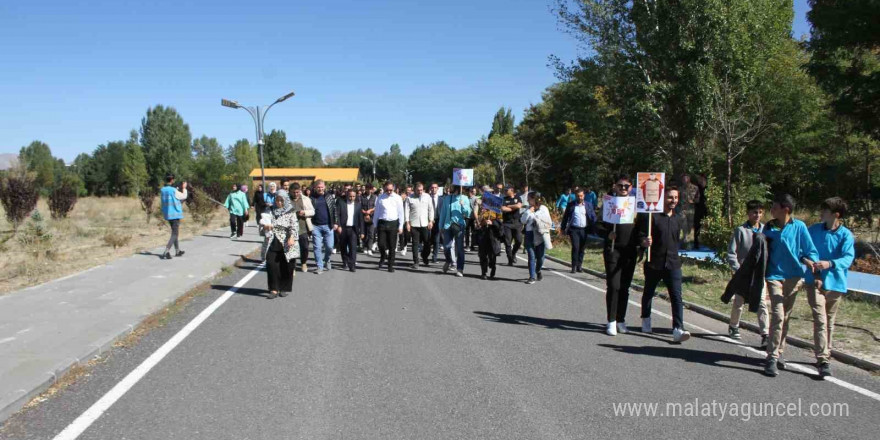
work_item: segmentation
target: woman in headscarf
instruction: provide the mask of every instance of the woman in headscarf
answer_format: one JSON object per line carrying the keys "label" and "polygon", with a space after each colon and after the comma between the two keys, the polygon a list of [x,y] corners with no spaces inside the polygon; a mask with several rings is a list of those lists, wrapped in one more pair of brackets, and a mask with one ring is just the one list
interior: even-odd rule
{"label": "woman in headscarf", "polygon": [[270,224],[262,224],[266,235],[266,240],[264,244],[263,256],[266,263],[269,299],[273,299],[278,296],[285,297],[292,291],[293,273],[296,259],[301,255],[298,242],[299,226],[295,214],[291,208],[291,203],[288,194],[281,194],[275,198],[271,213]]}

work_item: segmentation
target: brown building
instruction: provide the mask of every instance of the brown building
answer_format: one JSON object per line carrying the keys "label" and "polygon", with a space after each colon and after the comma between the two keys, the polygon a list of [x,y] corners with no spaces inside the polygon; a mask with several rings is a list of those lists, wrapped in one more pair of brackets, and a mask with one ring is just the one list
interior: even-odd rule
{"label": "brown building", "polygon": [[[285,178],[289,179],[291,183],[296,182],[309,187],[315,180],[323,180],[329,185],[336,183],[354,183],[359,181],[359,168],[266,168],[265,173],[266,183],[272,182],[279,183],[281,178]],[[256,188],[262,182],[261,169],[256,167],[250,174],[252,181],[252,190]]]}

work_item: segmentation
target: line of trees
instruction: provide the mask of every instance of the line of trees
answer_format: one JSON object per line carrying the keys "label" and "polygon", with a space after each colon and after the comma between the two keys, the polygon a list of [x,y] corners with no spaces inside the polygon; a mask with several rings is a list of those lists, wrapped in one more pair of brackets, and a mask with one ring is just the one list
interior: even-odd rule
{"label": "line of trees", "polygon": [[[766,197],[769,192],[787,191],[808,204],[815,204],[833,193],[849,199],[859,216],[872,220],[873,200],[880,196],[876,166],[880,153],[880,28],[880,3],[869,0],[811,0],[812,39],[803,42],[792,38],[792,0],[683,0],[671,3],[646,0],[556,0],[554,11],[562,28],[578,40],[588,55],[568,63],[552,58],[559,82],[548,86],[540,101],[528,107],[518,122],[510,109],[502,107],[486,124],[488,134],[457,150],[442,140],[417,146],[407,157],[395,143],[382,153],[367,149],[338,151],[322,158],[319,151],[288,140],[284,131],[274,130],[266,136],[264,152],[266,167],[358,167],[366,181],[448,182],[453,167],[474,168],[476,182],[528,184],[552,196],[575,184],[605,189],[616,173],[664,169],[675,179],[684,174],[707,174],[722,201],[717,214],[727,228],[744,198]],[[211,187],[245,179],[258,162],[256,149],[243,139],[224,149],[214,137],[192,139],[189,127],[174,109],[159,105],[148,110],[139,131],[132,131],[127,139],[101,145],[91,154],[80,155],[68,171],[39,140],[22,149],[21,158],[46,193],[62,179],[79,179],[79,194],[130,195],[160,184],[165,173],[172,172]]]}

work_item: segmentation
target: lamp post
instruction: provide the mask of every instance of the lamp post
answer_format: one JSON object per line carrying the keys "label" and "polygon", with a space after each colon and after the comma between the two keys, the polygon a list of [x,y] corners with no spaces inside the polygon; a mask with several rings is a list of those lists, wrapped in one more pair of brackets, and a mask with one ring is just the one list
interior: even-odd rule
{"label": "lamp post", "polygon": [[279,98],[263,111],[260,106],[252,107],[241,106],[237,101],[225,99],[221,99],[221,106],[237,109],[245,109],[252,117],[255,123],[256,135],[256,140],[259,150],[260,163],[262,183],[264,189],[266,187],[265,182],[265,172],[263,152],[264,139],[263,138],[263,123],[268,112],[274,105],[282,102],[294,96],[295,94],[293,91]]}
{"label": "lamp post", "polygon": [[372,164],[372,180],[375,181],[376,179],[376,166],[378,159],[371,159],[365,156],[360,156],[360,158],[369,162]]}

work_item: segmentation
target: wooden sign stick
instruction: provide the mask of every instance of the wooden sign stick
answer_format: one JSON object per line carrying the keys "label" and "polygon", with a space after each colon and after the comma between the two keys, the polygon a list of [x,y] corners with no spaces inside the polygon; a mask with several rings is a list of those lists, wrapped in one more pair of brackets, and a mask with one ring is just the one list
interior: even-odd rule
{"label": "wooden sign stick", "polygon": [[[652,237],[652,213],[649,213],[649,217],[648,234],[649,237]],[[651,246],[649,245],[648,249],[647,262],[650,263],[651,261]]]}

